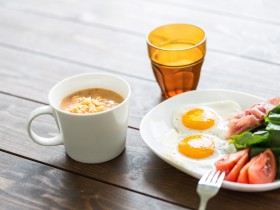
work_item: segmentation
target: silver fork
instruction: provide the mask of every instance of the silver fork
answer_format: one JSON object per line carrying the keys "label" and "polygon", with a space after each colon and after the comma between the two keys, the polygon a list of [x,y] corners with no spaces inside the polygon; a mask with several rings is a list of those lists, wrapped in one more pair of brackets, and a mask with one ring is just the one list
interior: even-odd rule
{"label": "silver fork", "polygon": [[196,190],[200,197],[200,204],[198,210],[205,210],[208,200],[217,194],[221,186],[223,180],[225,176],[225,174],[224,172],[220,173],[220,171],[214,171],[216,170],[212,171],[209,171],[204,174],[201,178],[198,183],[197,189]]}

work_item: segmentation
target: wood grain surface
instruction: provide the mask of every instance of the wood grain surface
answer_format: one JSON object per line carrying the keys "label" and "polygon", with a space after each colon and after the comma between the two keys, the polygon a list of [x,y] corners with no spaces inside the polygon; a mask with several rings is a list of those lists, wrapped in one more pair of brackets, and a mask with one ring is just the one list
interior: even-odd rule
{"label": "wood grain surface", "polygon": [[[280,40],[279,1],[275,0],[268,1],[238,0],[232,2],[199,0],[106,0],[102,1],[92,0],[24,0],[0,0],[0,209],[159,209],[198,209],[199,199],[196,190],[197,180],[162,161],[144,143],[139,132],[140,121],[155,106],[164,100],[154,78],[148,57],[145,36],[152,29],[163,24],[175,22],[185,22],[201,26],[207,32],[207,53],[203,67],[198,89],[232,89],[256,95],[267,99],[279,95],[280,83]],[[111,161],[100,164],[84,164],[74,161],[68,157],[63,146],[49,147],[38,145],[29,138],[26,129],[28,115],[34,109],[48,104],[48,92],[55,83],[69,76],[88,72],[104,72],[116,74],[127,80],[132,88],[132,93],[126,149],[120,156]],[[230,210],[241,209],[280,209],[280,189],[261,193],[243,193],[221,189],[217,196],[210,200],[207,209],[226,209]],[[58,132],[52,117],[40,117],[33,122],[36,133],[46,136],[54,136]]]}
{"label": "wood grain surface", "polygon": [[0,152],[0,164],[1,168],[0,179],[0,189],[1,209],[26,209],[30,210],[37,209],[153,209],[157,210],[174,208],[175,209],[186,209],[179,206],[175,206],[169,203],[114,186],[104,183],[96,181],[92,179],[80,176],[51,167],[20,158],[6,153]]}

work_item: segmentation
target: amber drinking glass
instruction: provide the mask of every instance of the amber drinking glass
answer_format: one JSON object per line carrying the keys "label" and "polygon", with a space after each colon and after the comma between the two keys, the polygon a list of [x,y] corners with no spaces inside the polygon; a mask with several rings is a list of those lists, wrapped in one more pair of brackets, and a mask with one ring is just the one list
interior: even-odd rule
{"label": "amber drinking glass", "polygon": [[151,60],[153,72],[158,83],[165,98],[171,97],[180,93],[196,89],[200,76],[201,69],[206,52],[206,34],[202,29],[194,25],[186,24],[170,24],[168,25],[160,26],[149,33],[147,37],[148,52]]}

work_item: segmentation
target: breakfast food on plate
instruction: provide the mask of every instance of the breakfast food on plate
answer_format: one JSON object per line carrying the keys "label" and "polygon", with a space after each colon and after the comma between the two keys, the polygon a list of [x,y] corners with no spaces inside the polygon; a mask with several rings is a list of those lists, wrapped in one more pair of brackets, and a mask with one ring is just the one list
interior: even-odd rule
{"label": "breakfast food on plate", "polygon": [[229,100],[221,101],[207,103],[191,104],[179,107],[173,114],[173,118],[172,123],[178,134],[175,138],[170,138],[164,142],[167,156],[179,164],[185,164],[189,166],[193,166],[196,170],[197,173],[202,173],[207,169],[211,168],[214,162],[218,160],[227,154],[236,151],[233,145],[229,145],[229,141],[224,140],[227,130],[227,118],[232,113],[238,113],[242,111],[240,105],[233,101]]}
{"label": "breakfast food on plate", "polygon": [[233,135],[239,134],[249,129],[257,126],[260,125],[264,118],[269,112],[271,110],[277,105],[280,104],[280,97],[276,97],[267,101],[258,103],[253,105],[250,109],[245,110],[244,112],[233,115],[229,118],[229,129],[227,134],[227,138],[229,138]]}
{"label": "breakfast food on plate", "polygon": [[249,149],[246,149],[230,154],[216,162],[215,165],[216,169],[225,172],[225,180],[242,183],[251,184],[260,184],[273,182],[275,180],[277,168],[276,161],[275,157],[271,149],[267,149],[263,152],[249,160]]}
{"label": "breakfast food on plate", "polygon": [[203,134],[204,135],[198,134],[200,135],[196,135],[188,136],[182,139],[178,144],[178,148],[179,152],[187,157],[196,159],[200,159],[211,158],[211,156],[213,156],[223,154],[227,154],[228,144],[224,141],[216,136]]}
{"label": "breakfast food on plate", "polygon": [[[275,180],[275,178],[280,178],[280,103],[280,96],[267,102],[261,103],[253,106],[253,109],[261,105],[262,109],[258,108],[258,111],[247,110],[240,115],[240,122],[248,120],[248,118],[258,118],[258,123],[255,123],[253,127],[250,125],[250,121],[245,125],[246,129],[238,135],[232,135],[230,138],[232,143],[238,151],[237,153],[230,154],[215,163],[216,168],[222,171],[225,171],[226,175],[225,180],[234,181],[241,183],[254,184],[269,183]],[[229,129],[233,129],[231,127],[237,125],[229,123]],[[238,160],[238,154],[242,154]],[[234,159],[237,161],[228,161]]]}
{"label": "breakfast food on plate", "polygon": [[211,134],[223,139],[225,138],[228,130],[228,122],[227,118],[232,114],[239,114],[242,110],[239,104],[233,101],[229,100],[225,100],[223,101],[217,101],[206,103],[184,105],[175,110],[173,116],[173,123],[175,128],[178,132],[180,134],[196,135],[199,134]]}
{"label": "breakfast food on plate", "polygon": [[118,105],[119,104],[125,99],[117,93],[116,93],[110,90],[99,88],[91,88],[89,89],[81,90],[73,93],[65,97],[60,104],[60,108],[67,111],[72,113],[83,114],[101,112],[112,108]]}
{"label": "breakfast food on plate", "polygon": [[173,124],[178,134],[176,144],[170,145],[171,156],[181,164],[184,164],[189,167],[194,167],[200,172],[210,167],[215,167],[219,170],[224,171],[226,175],[225,180],[242,183],[251,184],[260,184],[273,182],[276,178],[280,178],[280,97],[276,97],[268,101],[255,104],[249,109],[242,112],[241,107],[235,101],[224,101],[187,105],[185,105],[174,111],[173,116]]}
{"label": "breakfast food on plate", "polygon": [[223,140],[214,135],[204,134],[200,134],[196,135],[188,136],[180,135],[168,136],[168,138],[163,138],[162,142],[164,149],[164,156],[169,160],[170,160],[177,165],[193,170],[199,174],[203,174],[207,170],[213,168],[213,163],[224,157],[227,154],[235,152],[236,150],[233,145],[228,142],[230,141]]}
{"label": "breakfast food on plate", "polygon": [[[226,101],[213,102],[209,103],[203,103],[191,105],[184,105],[174,112],[173,119],[173,123],[176,129],[180,135],[181,139],[178,145],[179,152],[184,155],[188,157],[197,159],[209,157],[219,150],[224,150],[227,142],[221,139],[224,139],[227,131],[227,118],[230,113],[237,113],[241,111],[240,105],[233,101],[226,100]],[[220,153],[224,153],[224,151],[220,151]],[[222,147],[221,144],[225,144]]]}

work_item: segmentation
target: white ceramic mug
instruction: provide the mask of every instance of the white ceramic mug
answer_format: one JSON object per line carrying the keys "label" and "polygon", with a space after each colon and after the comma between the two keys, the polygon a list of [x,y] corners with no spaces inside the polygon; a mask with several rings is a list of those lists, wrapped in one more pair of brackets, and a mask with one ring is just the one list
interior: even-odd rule
{"label": "white ceramic mug", "polygon": [[[129,101],[131,90],[129,84],[121,78],[111,74],[95,73],[90,73],[86,74],[82,74],[70,77],[61,81],[54,86],[51,90],[48,97],[50,106],[40,107],[32,111],[28,120],[28,133],[32,140],[39,144],[48,146],[55,145],[64,144],[66,152],[71,158],[77,161],[85,163],[101,163],[112,159],[119,155],[124,150],[126,141],[129,106]],[[124,99],[124,101],[115,107],[111,109],[102,112],[87,114],[77,114],[68,112],[59,108],[62,99],[74,92],[90,88],[102,88],[111,90],[121,95]],[[57,122],[60,133],[57,136],[49,138],[42,137],[36,134],[32,129],[31,125],[33,121],[38,115],[51,114]]]}

